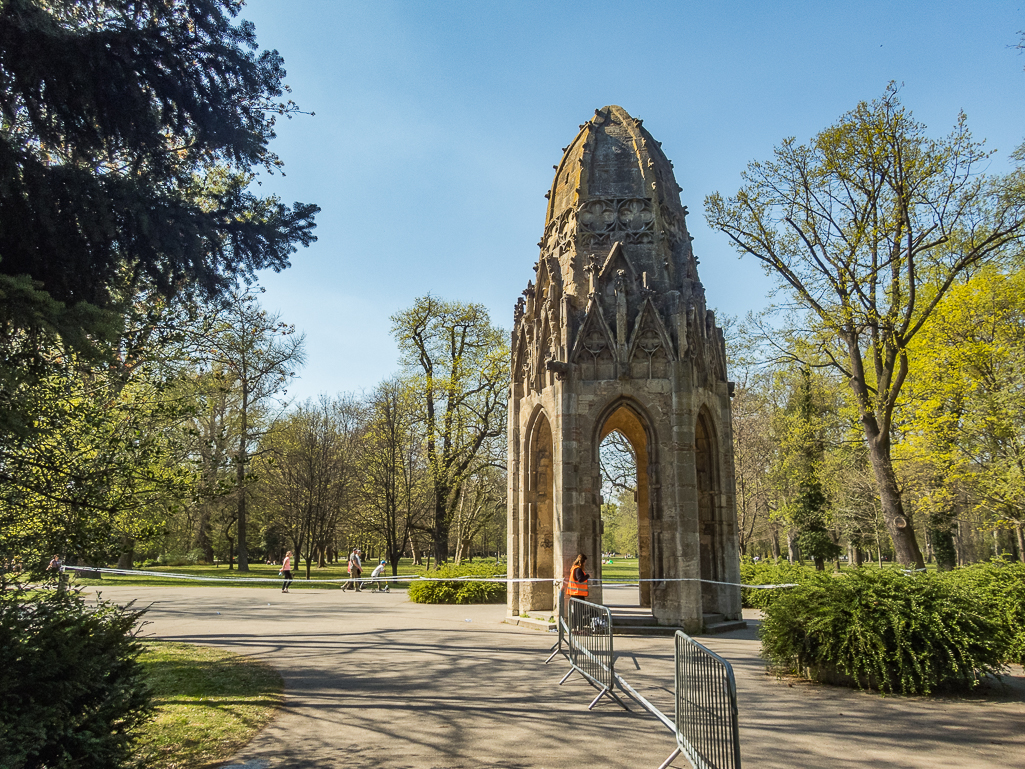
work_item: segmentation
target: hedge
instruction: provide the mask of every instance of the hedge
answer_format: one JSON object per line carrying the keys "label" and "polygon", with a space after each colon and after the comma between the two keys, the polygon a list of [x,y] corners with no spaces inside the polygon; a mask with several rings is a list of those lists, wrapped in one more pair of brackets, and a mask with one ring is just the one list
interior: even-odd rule
{"label": "hedge", "polygon": [[[803,584],[813,579],[818,572],[813,568],[797,564],[791,564],[788,560],[781,559],[777,562],[770,560],[763,560],[756,562],[748,555],[741,558],[740,570],[741,582],[746,585],[787,584]],[[742,603],[744,607],[764,609],[773,603],[777,597],[785,593],[786,589],[762,589],[742,588]]]}
{"label": "hedge", "polygon": [[506,587],[505,583],[466,581],[436,581],[440,578],[453,578],[474,576],[483,577],[506,577],[505,571],[488,560],[457,565],[447,565],[437,570],[426,572],[422,575],[433,579],[412,580],[408,592],[411,602],[422,603],[472,604],[504,603],[506,599]]}
{"label": "hedge", "polygon": [[973,687],[986,675],[1002,673],[1016,643],[1009,621],[1011,603],[1025,599],[1016,570],[995,573],[1016,585],[1017,597],[995,598],[1001,590],[991,573],[983,569],[937,574],[861,568],[838,574],[820,573],[794,588],[778,591],[765,610],[761,628],[762,653],[773,669],[800,673],[818,679],[905,694],[927,694],[940,687]]}

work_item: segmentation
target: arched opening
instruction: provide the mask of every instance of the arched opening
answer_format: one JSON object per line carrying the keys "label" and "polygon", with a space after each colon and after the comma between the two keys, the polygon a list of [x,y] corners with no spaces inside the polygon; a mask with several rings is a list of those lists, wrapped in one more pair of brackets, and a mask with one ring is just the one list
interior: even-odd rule
{"label": "arched opening", "polygon": [[[700,570],[702,580],[722,581],[722,573],[720,561],[721,545],[721,529],[717,514],[716,493],[718,486],[717,445],[715,436],[707,416],[702,412],[698,417],[695,427],[695,462],[696,466],[699,526]],[[719,586],[708,582],[701,582],[702,609],[705,614],[715,613],[718,608]]]}
{"label": "arched opening", "polygon": [[[554,580],[554,459],[552,429],[548,420],[543,413],[537,416],[530,443],[525,519],[527,528],[527,577]],[[523,583],[531,610],[545,611],[553,609],[553,591],[549,582]]]}
{"label": "arched opening", "polygon": [[[651,512],[650,491],[651,444],[648,427],[638,411],[625,402],[615,407],[602,423],[598,435],[597,457],[601,474],[603,503],[616,505],[615,514],[619,520],[612,520],[613,509],[606,507],[602,523],[602,550],[615,543],[617,533],[621,536],[620,547],[634,545],[631,554],[638,559],[638,576],[643,580],[649,580],[653,577],[652,562]],[[651,581],[641,581],[638,593],[638,601],[641,606],[651,607]],[[622,526],[624,531],[614,532],[604,527]],[[631,522],[627,516],[635,516]]]}

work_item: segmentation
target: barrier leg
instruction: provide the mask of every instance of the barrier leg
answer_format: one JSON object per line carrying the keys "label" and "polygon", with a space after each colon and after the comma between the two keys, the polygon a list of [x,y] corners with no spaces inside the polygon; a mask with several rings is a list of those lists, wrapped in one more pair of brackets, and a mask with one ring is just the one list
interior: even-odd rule
{"label": "barrier leg", "polygon": [[595,706],[602,696],[609,692],[609,690],[607,687],[603,687],[599,693],[590,704],[587,709],[590,710]]}
{"label": "barrier leg", "polygon": [[551,649],[551,655],[545,660],[545,664],[548,664],[561,650],[561,642],[559,642]]}
{"label": "barrier leg", "polygon": [[673,761],[681,752],[680,748],[678,746],[669,757],[660,765],[659,769],[668,769]]}
{"label": "barrier leg", "polygon": [[571,666],[571,668],[558,684],[561,685],[566,682],[570,676],[571,676],[574,669]]}

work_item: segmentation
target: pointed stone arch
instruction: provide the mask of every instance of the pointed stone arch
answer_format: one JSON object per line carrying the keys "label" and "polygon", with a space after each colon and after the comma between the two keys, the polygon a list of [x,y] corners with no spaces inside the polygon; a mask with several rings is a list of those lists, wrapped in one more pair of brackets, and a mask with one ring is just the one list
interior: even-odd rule
{"label": "pointed stone arch", "polygon": [[[602,444],[612,431],[617,431],[627,439],[634,451],[636,466],[636,498],[638,521],[638,547],[639,575],[642,580],[657,579],[664,570],[661,561],[661,543],[653,543],[651,521],[660,518],[659,511],[654,508],[658,496],[652,493],[659,485],[657,474],[658,439],[652,419],[644,407],[635,400],[627,397],[617,397],[601,412],[595,422],[595,433],[592,439],[595,467],[600,465],[599,451]],[[641,581],[639,590],[641,606],[651,607],[651,581]],[[597,486],[601,486],[601,479],[597,478]]]}
{"label": "pointed stone arch", "polygon": [[615,352],[616,346],[611,331],[604,319],[600,306],[597,302],[591,302],[579,331],[569,360],[579,365],[582,379],[593,381],[616,379],[617,371]]}
{"label": "pointed stone arch", "polygon": [[699,552],[701,580],[701,599],[703,612],[709,614],[718,611],[719,587],[714,583],[724,581],[724,567],[721,556],[723,550],[721,516],[717,497],[721,484],[718,455],[718,443],[711,417],[707,409],[703,407],[699,412],[695,424],[695,460],[699,532]]}
{"label": "pointed stone arch", "polygon": [[675,358],[671,338],[650,298],[646,298],[643,303],[635,324],[627,355],[630,377],[637,379],[662,379],[668,375],[669,365]]}
{"label": "pointed stone arch", "polygon": [[[543,408],[537,408],[532,419],[525,448],[523,496],[523,514],[521,518],[521,574],[532,579],[555,579],[555,550],[554,546],[555,524],[555,448],[551,423]],[[521,603],[529,610],[547,611],[553,609],[553,593],[550,582],[529,582],[521,584],[519,591]]]}

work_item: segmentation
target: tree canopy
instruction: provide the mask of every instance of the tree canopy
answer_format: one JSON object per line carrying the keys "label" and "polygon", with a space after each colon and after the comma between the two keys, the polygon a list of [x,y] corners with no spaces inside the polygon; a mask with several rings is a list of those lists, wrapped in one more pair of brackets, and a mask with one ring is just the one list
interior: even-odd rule
{"label": "tree canopy", "polygon": [[799,310],[803,339],[815,342],[815,354],[804,358],[809,363],[833,367],[849,384],[860,414],[887,526],[902,564],[924,565],[910,516],[905,510],[891,455],[894,410],[911,365],[908,345],[929,321],[938,303],[966,270],[1006,253],[1025,233],[1025,170],[1020,168],[1006,177],[988,177],[979,170],[990,154],[972,137],[962,114],[950,135],[933,140],[900,102],[897,88],[892,84],[878,101],[863,102],[804,145],[789,137],[776,149],[773,161],[749,163],[742,188],[730,199],[716,193],[705,199],[708,224],[727,234],[741,254],[758,258]]}
{"label": "tree canopy", "polygon": [[258,197],[249,190],[255,168],[276,169],[281,163],[269,149],[276,117],[297,111],[294,103],[282,101],[284,65],[277,51],[258,51],[253,24],[233,21],[243,4],[237,0],[8,0],[0,6],[0,272],[1,320],[22,328],[45,323],[69,333],[91,318],[66,313],[82,303],[102,309],[117,309],[140,288],[152,288],[168,296],[195,288],[214,295],[263,268],[287,268],[290,253],[312,242],[316,205],[297,203],[289,208],[274,197]]}

